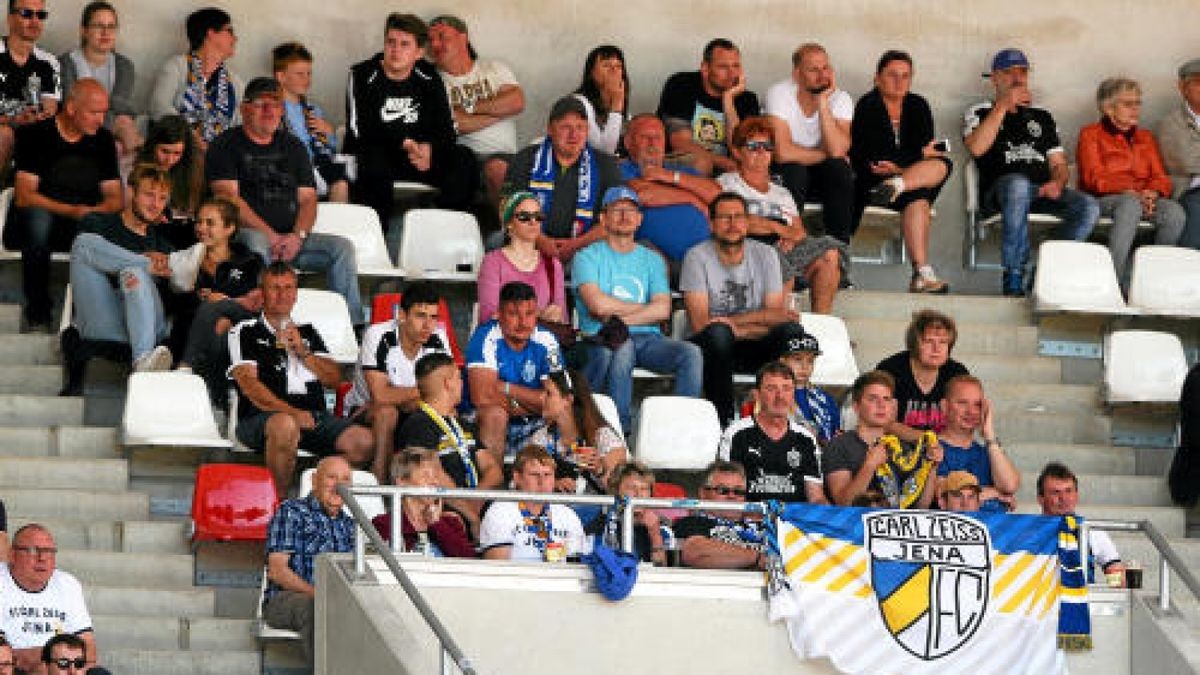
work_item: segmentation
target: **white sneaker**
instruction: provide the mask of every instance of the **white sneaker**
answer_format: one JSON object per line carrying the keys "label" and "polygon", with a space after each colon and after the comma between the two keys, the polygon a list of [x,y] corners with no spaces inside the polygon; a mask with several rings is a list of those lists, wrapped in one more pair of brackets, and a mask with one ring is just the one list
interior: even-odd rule
{"label": "white sneaker", "polygon": [[169,349],[165,346],[156,346],[153,350],[143,355],[134,361],[132,369],[136,372],[148,372],[165,371],[170,369],[173,357]]}

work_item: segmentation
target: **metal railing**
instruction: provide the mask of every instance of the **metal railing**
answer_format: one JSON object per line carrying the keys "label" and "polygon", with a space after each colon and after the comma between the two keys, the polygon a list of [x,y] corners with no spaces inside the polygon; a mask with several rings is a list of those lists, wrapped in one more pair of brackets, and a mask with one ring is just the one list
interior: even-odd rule
{"label": "metal railing", "polygon": [[1090,552],[1089,541],[1089,531],[1093,529],[1105,531],[1142,532],[1154,546],[1159,556],[1158,603],[1160,610],[1166,612],[1170,610],[1171,578],[1172,570],[1196,599],[1200,601],[1200,581],[1157,528],[1150,521],[1089,520],[1085,519],[1080,529],[1080,552]]}

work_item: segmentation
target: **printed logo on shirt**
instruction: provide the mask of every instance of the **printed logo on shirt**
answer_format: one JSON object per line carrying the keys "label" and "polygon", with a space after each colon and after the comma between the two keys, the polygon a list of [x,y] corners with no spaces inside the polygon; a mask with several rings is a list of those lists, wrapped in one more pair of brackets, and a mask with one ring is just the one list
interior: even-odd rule
{"label": "printed logo on shirt", "polygon": [[1042,134],[1042,129],[1039,123],[1033,119],[1029,119],[1026,126],[1028,133],[1035,138],[1040,138]]}
{"label": "printed logo on shirt", "polygon": [[521,377],[524,382],[529,383],[533,382],[536,378],[537,372],[536,365],[531,361],[526,360],[523,365],[521,373]]}
{"label": "printed logo on shirt", "polygon": [[640,279],[631,275],[618,275],[613,277],[613,283],[611,295],[615,298],[624,302],[644,304],[647,300],[645,288]]}
{"label": "printed logo on shirt", "polygon": [[382,119],[385,123],[389,123],[399,120],[409,124],[416,123],[419,117],[419,111],[417,106],[412,97],[389,97],[385,101],[380,114]]}
{"label": "printed logo on shirt", "polygon": [[724,155],[728,153],[723,143],[726,137],[725,128],[725,117],[722,111],[714,110],[700,104],[696,104],[691,125],[692,127],[694,141],[709,151]]}
{"label": "printed logo on shirt", "polygon": [[802,459],[801,453],[797,450],[793,449],[787,452],[786,457],[789,466],[794,469],[799,467]]}

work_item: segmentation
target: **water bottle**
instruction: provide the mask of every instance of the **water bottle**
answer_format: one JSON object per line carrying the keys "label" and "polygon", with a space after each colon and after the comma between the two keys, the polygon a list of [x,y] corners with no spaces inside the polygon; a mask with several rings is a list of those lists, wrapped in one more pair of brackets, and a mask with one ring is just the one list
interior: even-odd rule
{"label": "water bottle", "polygon": [[417,533],[417,540],[413,550],[420,555],[425,556],[432,556],[432,548],[428,532],[424,531]]}

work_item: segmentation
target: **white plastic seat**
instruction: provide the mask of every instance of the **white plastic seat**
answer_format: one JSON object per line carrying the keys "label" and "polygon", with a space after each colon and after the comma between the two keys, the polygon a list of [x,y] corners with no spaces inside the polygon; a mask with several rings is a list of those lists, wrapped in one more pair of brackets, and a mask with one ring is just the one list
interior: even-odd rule
{"label": "white plastic seat", "polygon": [[593,398],[605,422],[611,427],[625,440],[618,411],[614,401],[610,396],[598,393],[593,393]]}
{"label": "white plastic seat", "polygon": [[211,407],[209,394],[202,378],[192,373],[179,371],[164,372],[135,372],[129,377],[122,423],[123,445],[129,446],[228,447],[232,444],[220,435]]}
{"label": "white plastic seat", "polygon": [[636,436],[636,459],[655,469],[702,470],[715,458],[722,431],[717,413],[712,403],[704,399],[673,396],[650,396],[642,401]]}
{"label": "white plastic seat", "polygon": [[358,275],[369,276],[394,278],[403,276],[403,272],[394,265],[390,258],[377,213],[372,208],[361,205],[323,202],[318,205],[316,220],[313,232],[343,237],[352,243],[355,251]]}
{"label": "white plastic seat", "polygon": [[1200,316],[1200,251],[1172,246],[1155,245],[1138,247],[1135,252],[1132,267],[1129,295],[1129,304],[1131,308],[1146,314],[1194,317]]}
{"label": "white plastic seat", "polygon": [[841,318],[831,315],[806,313],[801,316],[800,323],[806,331],[818,339],[822,354],[815,361],[811,381],[821,386],[849,387],[859,375],[859,371],[846,325]]}
{"label": "white plastic seat", "polygon": [[[398,255],[397,266],[407,277],[446,281],[475,282],[484,252],[483,243],[477,222],[473,215],[463,212],[439,209],[412,209],[405,214],[404,223]],[[459,271],[459,265],[469,265],[469,269]]]}
{"label": "white plastic seat", "polygon": [[1106,337],[1104,352],[1104,384],[1106,401],[1112,404],[1133,403],[1149,403],[1177,405],[1180,399],[1184,379],[1188,371],[1188,365],[1181,340],[1174,334],[1156,331],[1136,330],[1113,331]]}
{"label": "white plastic seat", "polygon": [[354,363],[359,357],[359,348],[345,299],[336,292],[316,289],[300,288],[298,292],[297,301],[292,313],[293,320],[300,324],[308,323],[313,325],[324,341],[331,357],[339,363],[345,364]]}
{"label": "white plastic seat", "polygon": [[1128,315],[1137,313],[1128,308],[1122,296],[1110,253],[1106,247],[1093,243],[1069,241],[1048,241],[1041,244],[1039,251],[1039,262],[1033,291],[1035,312],[1066,312],[1111,315]]}
{"label": "white plastic seat", "polygon": [[268,625],[262,615],[264,602],[268,583],[268,568],[264,565],[260,587],[259,597],[255,609],[255,622],[257,638],[264,641],[277,640],[301,640],[303,636],[296,630],[275,628]]}
{"label": "white plastic seat", "polygon": [[[238,440],[236,432],[239,415],[239,398],[235,386],[231,386],[228,391],[229,408],[227,419],[226,437],[231,444],[231,449],[235,452],[253,454],[262,454],[257,450],[251,448]],[[297,448],[297,457],[314,457],[313,453],[302,448]]]}
{"label": "white plastic seat", "polygon": [[[993,263],[983,264],[978,263],[978,242],[986,238],[988,228],[998,225],[1001,220],[1001,215],[996,213],[981,217],[981,200],[979,192],[979,178],[978,169],[974,161],[968,158],[963,167],[964,205],[967,216],[965,220],[967,230],[964,234],[964,267],[968,269],[999,269],[1001,265]],[[1062,223],[1061,219],[1055,215],[1035,212],[1030,212],[1028,218],[1031,232],[1034,226],[1056,226]]]}
{"label": "white plastic seat", "polygon": [[[386,512],[383,497],[378,495],[365,495],[356,497],[369,521]],[[310,468],[302,472],[298,486],[298,499],[304,499],[312,490],[312,478],[316,468]],[[378,486],[379,484],[374,474],[363,470],[353,470],[352,484],[356,486]],[[349,507],[343,506],[344,511],[349,514]]]}

